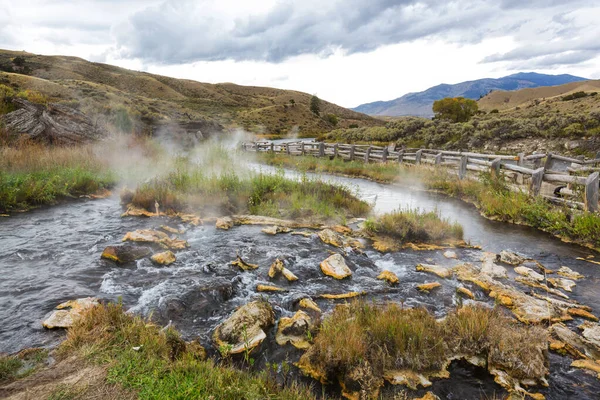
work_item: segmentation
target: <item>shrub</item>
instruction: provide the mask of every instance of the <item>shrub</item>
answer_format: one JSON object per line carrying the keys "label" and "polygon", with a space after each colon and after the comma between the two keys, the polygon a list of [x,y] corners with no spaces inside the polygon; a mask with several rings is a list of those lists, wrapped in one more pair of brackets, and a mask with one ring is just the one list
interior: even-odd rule
{"label": "shrub", "polygon": [[328,123],[334,126],[335,126],[338,124],[339,120],[339,118],[334,114],[326,114],[324,118]]}

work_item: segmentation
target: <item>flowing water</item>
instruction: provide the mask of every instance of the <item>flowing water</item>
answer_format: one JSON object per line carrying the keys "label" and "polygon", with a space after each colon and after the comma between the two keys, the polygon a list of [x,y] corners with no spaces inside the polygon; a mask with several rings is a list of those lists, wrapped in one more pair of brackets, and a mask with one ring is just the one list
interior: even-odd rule
{"label": "flowing water", "polygon": [[[317,236],[265,235],[257,226],[239,226],[227,231],[216,230],[213,226],[186,227],[186,233],[180,236],[190,243],[189,249],[177,253],[178,261],[170,267],[156,267],[147,258],[124,268],[99,257],[105,246],[118,244],[125,233],[136,229],[157,228],[164,223],[177,228],[175,221],[164,218],[120,218],[122,210],[117,196],[106,199],[76,202],[16,215],[0,220],[0,352],[14,352],[27,347],[56,345],[64,336],[64,332],[44,330],[40,322],[58,303],[75,298],[93,296],[106,300],[122,299],[125,306],[140,314],[150,315],[161,324],[173,323],[187,339],[199,338],[209,349],[212,331],[237,307],[257,297],[266,296],[274,306],[277,317],[293,315],[295,303],[302,296],[365,290],[371,299],[401,302],[408,306],[424,306],[440,317],[460,302],[455,293],[460,282],[414,271],[415,265],[421,262],[449,265],[459,262],[445,259],[440,251],[417,252],[408,250],[389,254],[368,250],[363,253],[347,250],[346,259],[353,272],[352,279],[337,281],[323,276],[318,265],[336,249],[322,243]],[[590,251],[565,243],[533,229],[485,220],[473,207],[442,195],[358,179],[321,175],[322,179],[356,188],[361,197],[373,203],[377,213],[406,207],[436,210],[443,216],[461,223],[464,227],[465,239],[490,251],[510,250],[539,261],[548,268],[556,270],[564,264],[587,277],[578,283],[570,297],[597,310],[600,297],[599,266],[575,258],[589,255]],[[432,390],[446,399],[487,398],[503,391],[485,371],[455,362],[450,368],[451,379],[435,381]],[[584,372],[569,367],[570,358],[551,354],[550,388],[542,390],[551,399],[593,399],[600,391],[600,381]],[[285,259],[287,267],[301,279],[293,284],[277,281],[287,292],[275,294],[256,293],[256,283],[268,283],[267,270],[277,257]],[[266,362],[296,361],[301,353],[290,346],[281,347],[274,343],[274,328],[256,356],[259,367]],[[397,288],[391,288],[375,278],[383,268],[395,272],[402,282]],[[236,253],[261,267],[255,271],[243,272],[230,265]],[[477,262],[482,254],[480,250],[458,249],[459,260]],[[418,283],[438,281],[444,286],[430,294],[420,293],[415,287]],[[492,304],[488,295],[472,287],[477,300]],[[331,310],[335,302],[330,300],[317,300],[323,311]],[[256,169],[271,172],[274,168],[254,165]],[[284,171],[290,177],[299,177],[298,172]]]}

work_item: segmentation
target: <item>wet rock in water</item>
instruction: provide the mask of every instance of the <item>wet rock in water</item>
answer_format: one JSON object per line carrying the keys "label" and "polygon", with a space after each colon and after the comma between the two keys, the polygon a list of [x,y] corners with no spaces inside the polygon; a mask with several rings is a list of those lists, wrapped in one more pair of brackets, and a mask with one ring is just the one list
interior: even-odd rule
{"label": "wet rock in water", "polygon": [[295,235],[307,237],[311,237],[313,234],[312,232],[306,231],[294,231],[290,233],[292,234],[290,235]]}
{"label": "wet rock in water", "polygon": [[587,319],[591,321],[597,322],[599,321],[598,317],[597,317],[588,311],[580,308],[570,308],[568,309],[567,310],[568,314],[572,316],[575,316]]}
{"label": "wet rock in water", "polygon": [[595,346],[600,349],[600,325],[596,323],[596,324],[587,321],[582,324],[578,328],[582,330],[582,336]]}
{"label": "wet rock in water", "polygon": [[456,252],[449,250],[448,250],[443,253],[443,256],[449,259],[458,259]]}
{"label": "wet rock in water", "polygon": [[340,234],[344,235],[348,235],[352,233],[353,231],[350,227],[343,225],[334,225],[332,226],[326,227]]}
{"label": "wet rock in water", "polygon": [[574,271],[568,267],[564,266],[561,266],[558,272],[558,275],[560,275],[572,280],[577,280],[582,279],[585,277],[583,275],[579,273]]}
{"label": "wet rock in water", "polygon": [[162,230],[169,233],[174,234],[181,234],[185,233],[185,229],[179,229],[164,225],[161,225],[160,228]]}
{"label": "wet rock in water", "polygon": [[575,360],[571,363],[571,367],[577,368],[584,369],[588,370],[597,374],[597,378],[600,379],[600,363],[593,360],[585,359],[581,359],[579,360]]}
{"label": "wet rock in water", "polygon": [[337,299],[345,299],[357,297],[366,294],[366,292],[359,292],[351,291],[353,292],[349,292],[340,294],[322,294],[319,296],[320,298],[336,300]]}
{"label": "wet rock in water", "polygon": [[564,349],[575,357],[578,358],[590,358],[596,360],[600,359],[600,348],[585,338],[570,330],[568,327],[561,323],[558,323],[551,326],[550,330],[553,337],[565,344]]}
{"label": "wet rock in water", "polygon": [[[514,378],[509,374],[502,370],[490,367],[488,370],[494,377],[494,381],[508,391],[511,394],[506,399],[513,400],[531,398],[535,400],[544,400],[545,396],[539,393],[533,393],[529,392],[522,387],[520,381]],[[527,379],[526,382],[532,386],[538,383],[534,380]],[[543,378],[543,385],[548,387],[548,385]]]}
{"label": "wet rock in water", "polygon": [[426,283],[418,285],[417,288],[419,290],[423,292],[428,293],[432,290],[436,288],[441,287],[441,284],[438,282],[429,282],[431,283]]}
{"label": "wet rock in water", "polygon": [[481,258],[482,264],[481,272],[493,278],[508,278],[507,272],[506,268],[503,267],[495,263],[495,262],[499,260],[499,256],[493,253],[485,252]]}
{"label": "wet rock in water", "polygon": [[290,282],[298,280],[297,276],[295,275],[289,270],[284,266],[283,262],[278,257],[272,264],[269,270],[268,275],[272,279],[276,278],[280,273]]}
{"label": "wet rock in water", "polygon": [[388,270],[383,270],[377,277],[377,279],[383,280],[387,281],[390,285],[395,285],[399,283],[399,279],[396,274]]}
{"label": "wet rock in water", "polygon": [[236,260],[232,261],[230,265],[237,266],[240,268],[245,271],[253,270],[258,268],[258,265],[249,263],[242,259],[238,254]]}
{"label": "wet rock in water", "polygon": [[550,288],[545,284],[540,283],[539,281],[529,277],[519,276],[515,278],[515,281],[534,288],[538,288],[543,290],[548,293],[550,293],[556,296],[568,299],[568,296],[559,290]]}
{"label": "wet rock in water", "polygon": [[[126,216],[135,217],[156,217],[157,215],[155,211],[153,212],[149,211],[145,209],[141,208],[131,205],[129,205],[126,210],[122,215],[121,213],[121,217],[128,217]],[[159,214],[164,216],[164,213]]]}
{"label": "wet rock in water", "polygon": [[63,328],[70,328],[73,324],[76,321],[80,318],[83,311],[96,306],[100,304],[98,298],[89,297],[73,300],[72,300],[59,304],[48,318],[42,322],[43,327],[48,329]]}
{"label": "wet rock in water", "polygon": [[223,230],[228,230],[234,226],[234,223],[231,217],[223,217],[217,219],[215,224],[215,228]]}
{"label": "wet rock in water", "polygon": [[278,226],[296,229],[301,228],[316,229],[320,229],[322,226],[322,224],[318,224],[299,221],[290,220],[286,220],[270,217],[254,215],[235,215],[230,216],[236,225],[274,225]]}
{"label": "wet rock in water", "polygon": [[344,241],[342,237],[337,233],[330,229],[323,229],[317,233],[322,242],[326,243],[324,244],[329,244],[336,247],[341,247],[344,245]]}
{"label": "wet rock in water", "polygon": [[165,265],[165,266],[173,264],[176,260],[176,256],[175,255],[172,251],[169,250],[167,251],[155,254],[151,257],[151,260],[155,263],[161,265]]}
{"label": "wet rock in water", "polygon": [[122,240],[123,241],[128,241],[157,244],[164,248],[174,250],[183,250],[189,246],[187,241],[169,237],[166,233],[159,231],[147,229],[149,230],[137,230],[132,232],[128,232]]}
{"label": "wet rock in water", "polygon": [[352,271],[350,269],[347,265],[342,255],[338,254],[334,254],[329,257],[320,263],[320,267],[323,273],[336,279],[343,279],[348,277],[352,275]]}
{"label": "wet rock in water", "polygon": [[416,251],[427,251],[442,250],[447,248],[449,246],[427,243],[406,243],[402,245],[403,250],[404,249],[410,249]]}
{"label": "wet rock in water", "polygon": [[271,226],[271,227],[264,228],[261,230],[263,233],[271,235],[275,235],[281,233],[287,233],[291,232],[291,229],[286,227],[275,226]]}
{"label": "wet rock in water", "polygon": [[515,253],[504,250],[502,252],[501,250],[499,257],[499,261],[503,262],[503,263],[515,266],[519,265],[525,261],[525,259]]}
{"label": "wet rock in water", "polygon": [[199,216],[198,216],[194,214],[177,214],[176,216],[180,219],[182,223],[187,223],[194,226],[202,225],[202,221]]}
{"label": "wet rock in water", "polygon": [[384,379],[389,383],[393,385],[400,385],[405,386],[413,390],[418,390],[419,386],[424,387],[428,387],[432,385],[432,383],[428,377],[424,374],[416,372],[411,370],[406,369],[404,370],[390,370],[384,371]]}
{"label": "wet rock in water", "polygon": [[452,276],[452,270],[449,268],[444,267],[436,265],[426,264],[418,264],[416,267],[416,271],[432,273],[442,278],[448,278]]}
{"label": "wet rock in water", "polygon": [[572,280],[568,279],[560,278],[548,278],[547,280],[552,286],[563,289],[569,292],[572,292],[572,287],[576,286],[576,282]]}
{"label": "wet rock in water", "polygon": [[301,308],[312,310],[318,313],[321,313],[321,309],[318,306],[312,299],[308,298],[303,298],[298,303]]}
{"label": "wet rock in water", "polygon": [[414,400],[441,400],[438,396],[431,392],[427,392],[423,397],[417,398]]}
{"label": "wet rock in water", "polygon": [[470,299],[474,299],[475,296],[474,295],[470,290],[464,287],[460,287],[457,289],[457,293],[461,294],[466,297]]}
{"label": "wet rock in water", "polygon": [[295,347],[299,349],[305,349],[309,348],[311,344],[308,340],[309,334],[314,328],[314,325],[310,316],[306,312],[299,310],[294,315],[292,318],[284,317],[280,318],[276,335],[276,342],[282,346],[290,342]]}
{"label": "wet rock in water", "polygon": [[261,284],[257,284],[256,289],[259,292],[282,292],[286,291],[285,289],[277,287],[278,286],[267,285]]}
{"label": "wet rock in water", "polygon": [[123,264],[133,262],[137,260],[145,257],[151,254],[153,250],[148,247],[139,246],[124,244],[125,245],[108,246],[105,248],[101,256],[101,258],[110,260],[119,263]]}
{"label": "wet rock in water", "polygon": [[518,274],[523,276],[528,277],[540,282],[544,280],[544,276],[527,267],[521,267],[523,266],[514,268],[514,271]]}
{"label": "wet rock in water", "polygon": [[260,344],[266,337],[265,330],[274,324],[274,313],[270,304],[266,301],[258,300],[246,304],[237,309],[230,318],[225,321],[216,328],[213,337],[214,342],[222,354],[238,354],[247,350],[250,351]]}
{"label": "wet rock in water", "polygon": [[376,250],[383,253],[391,252],[395,252],[400,250],[400,245],[395,239],[388,237],[379,236],[372,238],[373,242],[372,246]]}

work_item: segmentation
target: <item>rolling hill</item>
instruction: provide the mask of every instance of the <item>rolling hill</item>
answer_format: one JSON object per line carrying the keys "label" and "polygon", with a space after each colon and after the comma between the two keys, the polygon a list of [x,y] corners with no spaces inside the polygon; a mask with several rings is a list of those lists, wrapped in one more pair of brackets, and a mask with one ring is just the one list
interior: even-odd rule
{"label": "rolling hill", "polygon": [[[75,107],[96,121],[117,121],[124,118],[131,120],[135,131],[155,130],[157,126],[173,124],[192,124],[199,121],[205,121],[228,128],[242,128],[248,131],[282,136],[291,132],[302,135],[316,135],[339,127],[383,125],[383,122],[361,113],[321,100],[321,117],[317,116],[309,110],[311,95],[303,92],[262,87],[242,86],[231,83],[210,84],[129,70],[111,65],[90,62],[76,57],[35,55],[30,53],[0,50],[0,84],[11,87],[16,91],[37,91],[48,97],[51,102]],[[337,124],[324,116],[333,113],[338,119]]]}
{"label": "rolling hill", "polygon": [[429,117],[433,116],[432,107],[434,101],[447,97],[464,97],[474,99],[478,99],[492,91],[500,90],[508,91],[545,86],[553,86],[573,82],[585,81],[587,79],[570,75],[549,75],[533,73],[519,73],[496,79],[489,78],[463,82],[456,84],[443,84],[435,86],[421,92],[409,93],[399,98],[389,101],[380,101],[361,105],[352,109],[369,115],[388,116],[416,116]]}

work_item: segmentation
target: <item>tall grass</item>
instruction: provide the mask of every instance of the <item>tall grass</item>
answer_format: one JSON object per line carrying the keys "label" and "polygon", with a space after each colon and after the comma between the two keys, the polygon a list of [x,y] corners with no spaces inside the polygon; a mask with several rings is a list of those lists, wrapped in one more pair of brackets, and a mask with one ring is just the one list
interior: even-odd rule
{"label": "tall grass", "polygon": [[399,210],[385,214],[375,219],[370,219],[365,222],[365,230],[371,234],[386,236],[391,237],[402,242],[406,241],[425,242],[440,242],[450,240],[461,240],[463,237],[463,227],[458,223],[453,223],[446,219],[441,218],[439,214],[435,212],[424,212],[418,209],[409,209],[405,210]]}
{"label": "tall grass", "polygon": [[8,211],[16,209],[26,209],[34,206],[53,203],[63,198],[93,193],[101,189],[109,187],[115,182],[114,175],[108,170],[107,166],[97,158],[91,146],[65,147],[50,147],[29,143],[25,143],[14,147],[0,147],[0,211]]}
{"label": "tall grass", "polygon": [[165,330],[141,318],[125,312],[120,304],[110,304],[91,309],[68,331],[67,338],[61,345],[58,353],[61,358],[74,356],[108,366],[108,382],[121,385],[127,389],[134,390],[142,399],[182,399],[186,398],[235,400],[240,399],[279,399],[286,400],[315,398],[310,391],[295,384],[285,387],[279,385],[265,373],[257,374],[228,367],[216,365],[213,361],[203,359],[203,352],[198,350],[198,346],[185,343],[173,328]]}

